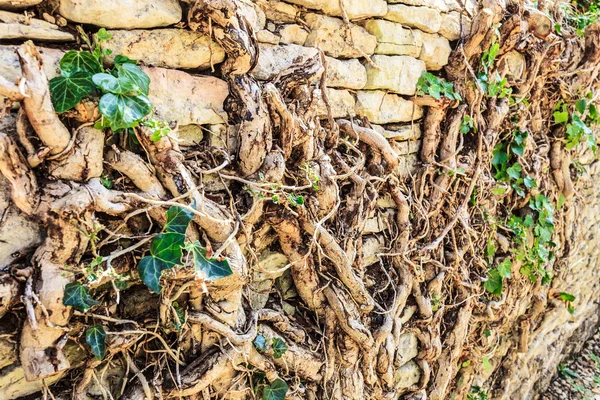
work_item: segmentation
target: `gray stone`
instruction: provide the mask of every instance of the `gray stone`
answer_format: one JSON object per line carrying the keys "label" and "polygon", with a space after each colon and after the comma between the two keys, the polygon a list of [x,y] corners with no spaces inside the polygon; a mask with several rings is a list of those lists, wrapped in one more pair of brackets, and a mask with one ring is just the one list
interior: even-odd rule
{"label": "gray stone", "polygon": [[366,85],[367,79],[367,75],[365,67],[356,59],[346,60],[340,60],[326,56],[327,68],[327,87],[337,87],[351,89],[362,89]]}
{"label": "gray stone", "polygon": [[196,76],[180,71],[168,69],[142,67],[151,79],[149,98],[158,117],[168,122],[177,122],[181,125],[194,124],[198,125],[209,124],[219,124],[227,121],[227,116],[223,109],[223,103],[228,94],[228,86],[226,82],[215,77],[207,76]]}
{"label": "gray stone", "polygon": [[391,145],[394,150],[399,156],[417,153],[419,150],[422,141],[412,140],[408,140],[406,141],[392,141]]}
{"label": "gray stone", "polygon": [[425,32],[434,33],[438,32],[441,27],[442,19],[440,11],[429,7],[415,7],[402,4],[388,5],[388,11],[384,18],[410,27],[417,28]]}
{"label": "gray stone", "polygon": [[126,29],[162,27],[174,24],[180,21],[182,17],[182,9],[177,0],[163,0],[159,1],[149,0],[60,0],[59,13],[66,19],[74,22],[91,24],[107,28],[121,28]]}
{"label": "gray stone", "polygon": [[144,64],[158,67],[192,69],[203,69],[222,62],[225,57],[224,49],[205,35],[187,30],[177,29],[157,29],[155,30],[111,30],[112,38],[101,44],[102,48],[111,50],[112,54],[104,58],[111,65],[116,55],[123,55],[135,60],[139,60]]}
{"label": "gray stone", "polygon": [[405,389],[409,387],[418,383],[420,379],[421,372],[417,364],[413,361],[409,361],[401,367],[395,371],[394,379],[397,385],[396,387],[400,389]]}
{"label": "gray stone", "polygon": [[[352,95],[348,90],[340,90],[327,88],[327,95],[333,118],[338,118],[353,117],[355,114],[356,101]],[[322,118],[327,118],[327,110],[324,102],[321,100],[318,105],[317,115]]]}
{"label": "gray stone", "polygon": [[378,44],[375,50],[375,54],[398,55],[406,55],[414,57],[418,57],[421,51],[422,42],[420,30],[412,30],[404,27],[400,24],[386,20],[374,19],[366,22],[365,29],[377,38]]}
{"label": "gray stone", "polygon": [[0,39],[31,39],[41,41],[50,41],[61,42],[74,41],[75,37],[70,33],[61,31],[56,25],[45,21],[33,18],[29,18],[23,15],[0,10]]}
{"label": "gray stone", "polygon": [[371,123],[384,124],[398,122],[405,122],[418,119],[423,116],[423,109],[410,101],[405,99],[400,96],[382,91],[358,91],[356,95],[356,111],[357,115],[367,117]]}
{"label": "gray stone", "polygon": [[268,80],[273,78],[280,72],[288,67],[302,63],[312,57],[318,55],[318,50],[313,48],[305,47],[291,44],[279,46],[270,44],[259,43],[259,57],[256,67],[252,70],[252,74],[259,80]]}
{"label": "gray stone", "polygon": [[407,56],[397,56],[375,55],[371,59],[380,69],[375,68],[369,64],[366,65],[367,75],[367,83],[364,89],[386,89],[399,94],[410,95],[414,95],[416,91],[416,85],[423,72],[426,72],[426,65],[423,61]]}
{"label": "gray stone", "polygon": [[414,333],[408,332],[400,335],[396,352],[396,357],[394,361],[395,365],[399,367],[405,364],[409,361],[417,357],[418,353],[418,338]]}
{"label": "gray stone", "polygon": [[427,68],[427,70],[432,70],[436,71],[439,70],[448,63],[449,56],[452,50],[449,43],[448,39],[438,34],[434,34],[422,33],[423,43],[419,59],[424,61]]}
{"label": "gray stone", "polygon": [[347,29],[342,19],[316,14],[306,14],[305,19],[311,30],[305,42],[305,46],[320,48],[327,55],[332,57],[351,58],[363,57],[365,54],[369,55],[373,54],[377,43],[377,39],[363,28],[357,25],[351,24],[350,33],[352,41],[347,36]]}
{"label": "gray stone", "polygon": [[179,126],[177,130],[177,138],[179,146],[190,146],[198,144],[201,142],[204,136],[203,129],[200,125],[187,125]]}
{"label": "gray stone", "polygon": [[[387,8],[387,3],[383,0],[344,0],[344,9],[349,19],[359,19],[367,17],[381,16],[385,15]],[[319,10],[323,11],[323,13],[334,16],[342,16],[343,14],[340,5],[340,0],[287,0],[287,2],[303,6],[309,9]]]}

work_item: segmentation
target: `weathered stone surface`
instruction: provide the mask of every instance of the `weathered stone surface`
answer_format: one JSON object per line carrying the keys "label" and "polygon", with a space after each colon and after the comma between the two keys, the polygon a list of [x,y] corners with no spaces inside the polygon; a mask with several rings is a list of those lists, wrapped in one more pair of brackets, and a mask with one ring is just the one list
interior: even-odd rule
{"label": "weathered stone surface", "polygon": [[291,44],[279,46],[259,43],[259,56],[257,64],[252,73],[258,80],[267,80],[275,77],[278,73],[294,64],[299,64],[318,54],[318,50],[313,48],[305,47]]}
{"label": "weathered stone surface", "polygon": [[[333,118],[341,118],[355,116],[355,111],[356,102],[352,94],[347,90],[340,90],[327,88],[327,94]],[[323,101],[321,100],[318,105],[318,116],[322,118],[327,118],[327,110]]]}
{"label": "weathered stone surface", "polygon": [[499,70],[506,70],[506,76],[509,78],[515,79],[517,80],[522,78],[525,69],[526,61],[524,55],[518,52],[513,50],[503,55],[499,63]]}
{"label": "weathered stone surface", "polygon": [[294,23],[299,13],[298,9],[294,6],[277,0],[256,0],[256,2],[261,8],[265,14],[266,18],[271,21],[277,22],[288,23]]}
{"label": "weathered stone surface", "polygon": [[[17,46],[8,46],[0,45],[0,76],[12,82],[16,82],[22,77],[21,69],[18,57],[16,53]],[[59,50],[40,47],[36,47],[42,56],[44,70],[49,80],[59,75],[60,71],[59,66],[59,62],[65,52]]]}
{"label": "weathered stone surface", "polygon": [[249,287],[249,298],[252,308],[256,310],[263,308],[268,300],[272,287],[276,279],[283,275],[283,267],[288,264],[288,259],[284,254],[275,252],[265,251],[258,257],[258,267],[253,269],[251,280]]}
{"label": "weathered stone surface", "polygon": [[[371,0],[367,1],[363,0],[344,0],[344,10],[348,16],[349,19],[358,19],[368,17],[381,16],[385,15],[387,8],[387,3],[383,0]],[[287,0],[287,2],[299,5],[311,9],[324,11],[323,13],[334,16],[341,16],[343,15],[339,0]]]}
{"label": "weathered stone surface", "polygon": [[367,79],[367,75],[365,67],[356,59],[346,60],[340,60],[326,56],[327,68],[327,87],[338,87],[350,89],[361,89],[366,85]]}
{"label": "weathered stone surface", "polygon": [[238,7],[238,11],[246,20],[255,32],[257,32],[265,28],[266,21],[266,17],[264,11],[256,4],[252,2],[248,1],[240,1],[236,3]]}
{"label": "weathered stone surface", "polygon": [[357,115],[367,117],[369,121],[378,124],[382,124],[398,122],[405,122],[421,118],[423,115],[423,111],[422,107],[416,105],[400,96],[382,91],[358,91],[356,95],[356,111]]}
{"label": "weathered stone surface", "polygon": [[209,124],[217,124],[226,122],[227,116],[223,109],[223,103],[228,94],[228,86],[225,81],[211,76],[196,76],[180,71],[161,68],[153,68],[143,67],[144,72],[146,72],[151,79],[149,97],[157,116],[168,122],[177,122],[181,125],[194,124],[198,125]]}
{"label": "weathered stone surface", "polygon": [[177,136],[178,142],[180,146],[190,146],[198,144],[201,142],[204,136],[203,130],[201,126],[195,125],[187,125],[179,126],[177,130]]}
{"label": "weathered stone surface", "polygon": [[371,60],[381,69],[379,70],[366,63],[367,77],[367,83],[364,89],[387,89],[393,92],[406,95],[414,95],[416,91],[416,85],[419,78],[426,69],[426,65],[423,61],[407,56],[396,56],[374,55]]}
{"label": "weathered stone surface", "polygon": [[452,50],[449,43],[448,39],[438,34],[432,34],[422,33],[423,43],[419,59],[424,61],[427,68],[427,70],[439,70],[448,63],[449,56]]}
{"label": "weathered stone surface", "polygon": [[389,140],[401,141],[408,140],[415,140],[420,138],[422,133],[421,128],[419,123],[412,123],[410,124],[401,125],[395,124],[391,124],[384,126],[374,125],[374,128]]}
{"label": "weathered stone surface", "polygon": [[425,32],[434,33],[438,32],[441,27],[442,19],[441,14],[438,10],[427,7],[415,7],[402,4],[388,5],[388,11],[384,18],[411,27],[417,28]]}
{"label": "weathered stone surface", "polygon": [[59,13],[68,20],[81,23],[91,24],[107,28],[118,28],[129,29],[162,27],[174,24],[180,21],[182,17],[182,10],[177,0],[163,0],[159,1],[147,0],[60,0]]}
{"label": "weathered stone surface", "polygon": [[42,2],[42,0],[0,0],[0,9],[10,10],[19,9],[30,7],[34,6]]}
{"label": "weathered stone surface", "polygon": [[412,30],[404,27],[400,24],[389,21],[377,19],[366,21],[365,28],[368,32],[376,37],[378,42],[375,52],[376,54],[397,55],[406,55],[414,57],[418,57],[421,51],[422,42],[420,30]]}
{"label": "weathered stone surface", "polygon": [[215,42],[205,35],[187,30],[177,29],[158,29],[154,30],[111,30],[112,38],[102,43],[102,49],[111,49],[112,53],[104,59],[112,65],[115,55],[124,55],[132,59],[139,60],[144,64],[158,67],[192,69],[200,69],[207,68],[224,60],[225,54],[222,48]]}
{"label": "weathered stone surface", "polygon": [[422,6],[438,10],[442,12],[448,12],[449,8],[445,0],[388,0],[388,3],[399,3],[411,6]]}
{"label": "weathered stone surface", "polygon": [[59,42],[74,41],[75,37],[70,33],[61,31],[56,25],[45,21],[33,18],[28,18],[24,15],[4,11],[0,11],[0,39],[30,39],[42,41],[54,41]]}
{"label": "weathered stone surface", "polygon": [[419,161],[418,154],[413,153],[413,154],[404,155],[399,157],[399,162],[397,170],[399,176],[403,178],[407,178],[415,174],[417,165]]}
{"label": "weathered stone surface", "polygon": [[262,43],[266,43],[276,45],[278,45],[280,41],[280,37],[273,33],[268,30],[264,29],[257,32],[256,35],[257,40]]}
{"label": "weathered stone surface", "polygon": [[301,26],[297,24],[287,24],[278,28],[277,32],[280,37],[281,42],[291,44],[304,45],[308,37],[309,32]]}
{"label": "weathered stone surface", "polygon": [[[461,17],[460,12],[456,11],[452,11],[450,12],[442,14],[442,21],[441,26],[438,33],[446,38],[451,41],[459,39],[461,36]],[[467,16],[462,16],[462,28],[465,35],[469,32],[469,28],[471,23],[471,19]]]}
{"label": "weathered stone surface", "polygon": [[377,39],[363,28],[357,25],[351,24],[350,34],[352,39],[353,45],[347,37],[347,32],[346,27],[342,19],[316,14],[307,14],[304,18],[311,30],[306,40],[305,45],[311,47],[316,47],[321,49],[327,55],[332,57],[355,58],[373,54],[377,43]]}
{"label": "weathered stone surface", "polygon": [[401,366],[405,364],[414,358],[418,355],[418,341],[417,336],[413,333],[405,333],[399,336],[398,343],[396,360],[395,358],[394,362],[397,366]]}
{"label": "weathered stone surface", "polygon": [[394,150],[399,156],[411,154],[418,152],[422,141],[412,140],[408,140],[406,141],[392,141],[391,145]]}
{"label": "weathered stone surface", "polygon": [[421,372],[417,364],[413,361],[409,361],[401,367],[395,371],[395,374],[394,378],[398,385],[397,387],[401,389],[407,388],[418,383],[420,379]]}

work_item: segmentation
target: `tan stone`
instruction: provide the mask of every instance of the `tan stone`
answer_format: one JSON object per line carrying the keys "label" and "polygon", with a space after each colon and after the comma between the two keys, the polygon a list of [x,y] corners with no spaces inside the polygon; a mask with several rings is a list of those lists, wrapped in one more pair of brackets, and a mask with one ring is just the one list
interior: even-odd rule
{"label": "tan stone", "polygon": [[180,21],[182,17],[182,9],[177,0],[163,0],[159,1],[149,0],[60,0],[59,13],[66,19],[74,22],[91,24],[107,28],[121,28],[126,29],[162,27],[174,24]]}
{"label": "tan stone", "polygon": [[236,2],[238,7],[238,11],[246,20],[255,32],[257,32],[265,28],[266,21],[266,17],[264,11],[256,4],[248,0],[240,0]]}
{"label": "tan stone", "polygon": [[[387,8],[387,3],[383,0],[343,0],[344,10],[350,20],[368,17],[381,16],[385,15]],[[323,13],[334,16],[342,16],[343,14],[340,5],[340,0],[287,0],[287,2],[299,5],[311,9],[324,11]]]}
{"label": "tan stone", "polygon": [[386,0],[390,3],[400,3],[411,6],[422,6],[438,10],[442,12],[448,12],[449,8],[445,0]]}
{"label": "tan stone", "polygon": [[415,153],[406,155],[399,156],[399,161],[397,171],[398,175],[403,178],[407,178],[411,176],[416,172],[417,166],[419,161],[418,154]]}
{"label": "tan stone", "polygon": [[420,124],[418,123],[412,123],[410,124],[401,125],[397,124],[391,124],[381,127],[383,135],[389,140],[394,140],[398,141],[407,140],[415,140],[420,138],[422,134]]}
{"label": "tan stone", "polygon": [[277,32],[280,37],[280,42],[290,44],[304,45],[308,37],[309,33],[305,28],[297,24],[287,24],[278,28]]}
{"label": "tan stone", "polygon": [[0,39],[30,39],[42,41],[52,41],[59,42],[74,41],[75,37],[70,33],[61,31],[56,25],[45,21],[33,18],[28,18],[23,15],[0,10]]}
{"label": "tan stone", "polygon": [[375,68],[369,64],[366,64],[367,76],[367,83],[364,88],[367,89],[387,89],[393,92],[406,95],[414,95],[416,91],[416,85],[419,78],[426,69],[425,62],[408,56],[397,56],[375,55],[371,59],[380,69]]}
{"label": "tan stone", "polygon": [[418,356],[418,344],[419,344],[417,336],[413,333],[404,333],[398,338],[397,355],[394,364],[399,367],[405,364],[412,359]]}
{"label": "tan stone", "polygon": [[513,50],[503,55],[499,63],[499,70],[506,70],[506,77],[517,80],[522,78],[523,74],[525,70],[526,62],[524,55],[518,52]]}
{"label": "tan stone", "polygon": [[[362,251],[363,253],[363,263],[365,267],[367,267],[379,261],[380,258],[376,255],[379,253],[385,252],[385,239],[383,235],[367,235],[363,237]],[[380,206],[380,198],[377,199],[377,205]],[[392,198],[388,196],[389,200]]]}
{"label": "tan stone", "polygon": [[226,122],[227,116],[223,109],[223,103],[228,94],[228,86],[226,82],[215,77],[207,76],[196,76],[180,71],[168,69],[142,67],[151,79],[149,98],[158,117],[168,122],[176,122],[180,125],[194,124],[198,125],[209,124],[218,124]]}
{"label": "tan stone", "polygon": [[[356,101],[352,94],[347,90],[342,90],[327,88],[327,95],[333,118],[342,118],[355,116],[355,111]],[[327,118],[327,110],[324,102],[321,100],[318,105],[317,115],[322,118]]]}
{"label": "tan stone", "polygon": [[440,11],[438,10],[427,7],[415,7],[402,4],[394,4],[388,6],[388,11],[384,18],[388,20],[400,23],[409,27],[417,28],[425,32],[434,33],[438,32],[441,27],[442,19]]}
{"label": "tan stone", "polygon": [[280,37],[273,33],[268,30],[261,30],[256,33],[257,40],[262,43],[266,43],[276,45],[278,45],[280,41]]}
{"label": "tan stone", "polygon": [[180,146],[190,146],[199,144],[202,140],[204,136],[203,129],[201,126],[192,124],[193,125],[187,125],[179,126],[177,130],[177,139]]}
{"label": "tan stone", "polygon": [[0,0],[0,9],[11,10],[21,9],[25,8],[32,7],[42,2],[44,0]]}
{"label": "tan stone", "polygon": [[111,50],[112,54],[104,58],[111,65],[116,55],[123,55],[135,60],[139,60],[144,64],[158,67],[192,69],[203,69],[222,62],[225,57],[224,49],[205,35],[187,30],[177,29],[156,29],[154,30],[111,30],[112,38],[101,44],[102,48]]}
{"label": "tan stone", "polygon": [[391,145],[395,152],[400,156],[417,153],[419,150],[422,141],[416,140],[408,140],[406,141],[391,141]]}
{"label": "tan stone", "polygon": [[345,60],[340,60],[326,56],[327,68],[327,87],[338,87],[350,89],[362,89],[365,85],[367,81],[367,76],[365,67],[357,59]]}
{"label": "tan stone", "polygon": [[357,115],[367,117],[371,123],[384,124],[398,122],[405,122],[418,119],[423,116],[423,111],[422,107],[415,105],[410,101],[405,99],[400,96],[382,91],[358,91],[356,94],[356,111]]}
{"label": "tan stone", "polygon": [[271,79],[283,70],[293,65],[297,65],[318,54],[318,50],[311,48],[291,44],[278,46],[270,44],[259,43],[259,57],[256,67],[252,70],[252,74],[259,80],[266,80]]}
{"label": "tan stone", "polygon": [[256,2],[261,8],[265,14],[266,18],[271,21],[285,23],[294,23],[299,13],[298,9],[294,6],[281,1],[275,0],[256,0]]}
{"label": "tan stone", "polygon": [[388,229],[392,225],[396,215],[396,211],[392,209],[387,209],[384,211],[374,211],[372,215],[366,220],[363,232],[363,234],[378,233]]}
{"label": "tan stone", "polygon": [[[0,76],[12,82],[16,82],[21,78],[22,74],[19,59],[16,53],[17,46],[10,46],[0,45]],[[49,80],[60,74],[59,61],[65,53],[61,50],[38,47],[37,48],[42,57],[44,71]]]}
{"label": "tan stone", "polygon": [[438,34],[431,34],[423,33],[422,36],[423,40],[423,44],[419,58],[419,59],[424,61],[427,68],[427,70],[439,70],[448,63],[448,59],[452,50],[449,43],[448,39]]}
{"label": "tan stone", "polygon": [[395,371],[394,379],[396,383],[396,388],[401,389],[405,389],[409,387],[418,383],[421,375],[421,371],[418,366],[414,361],[409,361],[401,367]]}
{"label": "tan stone", "polygon": [[[446,38],[451,41],[458,40],[461,36],[461,16],[460,12],[456,11],[452,11],[447,13],[442,14],[442,23],[438,33]],[[462,15],[462,25],[463,35],[465,35],[469,32],[471,23],[471,19],[466,15]]]}
{"label": "tan stone", "polygon": [[327,55],[332,57],[351,58],[356,58],[373,54],[377,43],[377,39],[363,28],[357,25],[351,24],[350,32],[354,45],[350,44],[346,39],[347,29],[342,19],[317,14],[306,14],[305,19],[311,30],[305,42],[305,46],[320,48]]}
{"label": "tan stone", "polygon": [[375,54],[398,55],[406,55],[414,57],[418,57],[421,51],[422,42],[420,30],[412,30],[404,27],[400,24],[394,22],[378,19],[374,19],[366,22],[365,29],[377,38],[378,44],[375,50]]}

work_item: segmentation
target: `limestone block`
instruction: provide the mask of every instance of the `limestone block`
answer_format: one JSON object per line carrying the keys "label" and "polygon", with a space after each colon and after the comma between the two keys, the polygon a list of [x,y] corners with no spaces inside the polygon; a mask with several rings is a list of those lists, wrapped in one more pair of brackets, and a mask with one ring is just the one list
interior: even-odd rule
{"label": "limestone block", "polygon": [[408,140],[406,141],[391,141],[391,145],[394,150],[399,156],[417,153],[420,149],[421,141],[417,140]]}
{"label": "limestone block", "polygon": [[409,27],[417,28],[425,32],[432,33],[438,32],[441,27],[442,19],[440,11],[429,7],[419,7],[409,6],[402,4],[394,4],[388,6],[388,11],[384,18],[388,20],[400,23]]}
{"label": "limestone block", "polygon": [[177,0],[163,0],[159,1],[149,0],[60,0],[58,11],[66,19],[74,22],[91,24],[107,28],[118,28],[129,29],[162,27],[174,24],[180,21],[182,17],[182,9]]}
{"label": "limestone block", "polygon": [[294,6],[281,1],[275,0],[256,0],[256,4],[262,9],[265,14],[266,18],[271,21],[283,23],[294,23],[299,13],[298,9]]}
{"label": "limestone block", "polygon": [[202,140],[204,136],[203,130],[201,126],[195,125],[187,125],[179,126],[177,130],[177,134],[178,144],[181,146],[190,146],[199,144]]}
{"label": "limestone block", "polygon": [[[344,10],[350,20],[368,17],[381,16],[385,15],[387,8],[387,3],[383,0],[343,0]],[[287,2],[303,6],[309,9],[317,10],[321,10],[323,13],[334,16],[342,16],[343,14],[340,5],[340,0],[287,0]]]}
{"label": "limestone block", "polygon": [[398,368],[414,358],[418,355],[418,341],[417,336],[413,333],[405,333],[400,336],[398,342],[396,357],[394,363]]}
{"label": "limestone block", "polygon": [[[334,118],[342,118],[355,116],[356,101],[351,93],[347,90],[342,90],[327,88],[327,95],[333,117]],[[324,102],[321,100],[318,105],[317,115],[322,118],[327,118],[327,110]]]}
{"label": "limestone block", "polygon": [[0,39],[29,39],[41,41],[50,41],[61,42],[74,41],[75,37],[70,33],[61,31],[56,25],[45,21],[33,18],[28,18],[23,15],[0,10]]}
{"label": "limestone block", "polygon": [[417,166],[419,161],[418,154],[414,153],[406,155],[399,157],[399,162],[397,170],[399,176],[403,178],[407,178],[413,175],[416,171]]}
{"label": "limestone block", "polygon": [[327,68],[327,87],[337,87],[351,89],[361,89],[366,85],[367,79],[367,75],[365,67],[357,59],[345,60],[340,60],[326,56]]}
{"label": "limestone block", "polygon": [[280,37],[280,42],[290,44],[304,45],[308,37],[309,33],[305,28],[297,24],[287,24],[278,28],[277,32]]}
{"label": "limestone block", "polygon": [[367,83],[364,89],[386,89],[396,93],[407,95],[414,95],[416,91],[416,85],[423,72],[426,71],[426,65],[424,61],[407,56],[396,56],[374,55],[371,60],[380,68],[379,70],[366,63],[367,77]]}
{"label": "limestone block", "polygon": [[9,10],[21,9],[25,8],[32,7],[42,2],[42,0],[0,0],[0,9]]}
{"label": "limestone block", "polygon": [[256,33],[257,40],[262,43],[266,43],[276,45],[278,45],[280,41],[280,37],[277,35],[273,33],[268,30],[264,29],[265,30],[261,30]]}
{"label": "limestone block", "polygon": [[506,70],[506,77],[517,80],[522,78],[525,70],[526,62],[524,55],[518,52],[513,50],[503,55],[499,63],[499,70]]}
{"label": "limestone block", "polygon": [[306,14],[305,20],[311,30],[305,42],[305,46],[320,48],[327,55],[332,57],[351,58],[356,58],[373,54],[377,45],[377,39],[363,28],[357,25],[351,24],[350,35],[354,44],[353,46],[347,38],[347,32],[346,27],[342,19],[316,14]]}
{"label": "limestone block", "polygon": [[278,46],[270,44],[259,43],[259,57],[256,67],[252,70],[252,74],[259,80],[266,80],[271,79],[283,70],[295,64],[299,64],[314,56],[318,55],[318,50],[313,48],[305,47],[293,44]]}
{"label": "limestone block", "polygon": [[448,63],[448,59],[452,50],[449,43],[449,40],[438,34],[431,34],[423,33],[422,36],[423,40],[423,44],[419,58],[421,60],[425,62],[427,70],[439,70]]}
{"label": "limestone block", "polygon": [[450,7],[446,4],[446,0],[388,0],[388,3],[399,3],[412,6],[422,6],[438,10],[442,12],[448,12]]}
{"label": "limestone block", "polygon": [[358,91],[356,95],[356,111],[357,115],[367,117],[371,123],[382,124],[398,122],[405,122],[418,119],[423,116],[423,109],[410,101],[405,99],[400,96],[382,91]]}
{"label": "limestone block", "polygon": [[196,76],[180,71],[170,69],[142,67],[151,79],[149,94],[149,98],[158,117],[168,122],[177,122],[181,125],[194,124],[198,125],[209,124],[219,124],[227,121],[227,116],[223,109],[223,103],[228,94],[228,86],[226,82],[215,77],[207,76]]}
{"label": "limestone block", "polygon": [[258,257],[258,266],[253,269],[249,285],[249,299],[253,309],[257,310],[263,308],[267,301],[274,283],[276,279],[283,275],[283,267],[288,264],[288,260],[286,256],[281,253],[265,251]]}
{"label": "limestone block", "polygon": [[256,4],[250,1],[241,0],[235,3],[238,5],[238,11],[246,20],[255,32],[257,32],[265,28],[266,20],[266,16],[263,10]]}
{"label": "limestone block", "polygon": [[109,49],[113,52],[104,59],[111,65],[116,55],[124,55],[132,59],[140,61],[144,64],[158,67],[192,69],[203,69],[222,62],[225,57],[224,49],[205,35],[187,30],[177,29],[157,29],[155,30],[111,30],[112,38],[101,44],[103,49]]}
{"label": "limestone block", "polygon": [[409,361],[401,367],[396,370],[395,373],[394,379],[397,385],[396,387],[400,389],[405,389],[409,387],[418,383],[420,379],[421,372],[417,364],[413,361]]}
{"label": "limestone block", "polygon": [[397,55],[406,55],[414,57],[418,57],[421,51],[422,42],[420,30],[412,30],[404,27],[400,24],[389,21],[378,19],[366,21],[365,28],[368,32],[376,37],[378,42],[375,52],[376,54]]}
{"label": "limestone block", "polygon": [[[451,41],[459,39],[461,36],[461,17],[460,12],[456,11],[452,11],[450,12],[442,14],[442,23],[438,33],[446,38]],[[462,25],[463,35],[465,35],[469,32],[471,23],[471,18],[467,15],[462,15]]]}
{"label": "limestone block", "polygon": [[408,140],[415,140],[420,138],[422,134],[420,124],[418,123],[413,123],[409,124],[390,124],[383,127],[378,125],[377,128],[381,129],[381,133],[389,140],[401,141]]}

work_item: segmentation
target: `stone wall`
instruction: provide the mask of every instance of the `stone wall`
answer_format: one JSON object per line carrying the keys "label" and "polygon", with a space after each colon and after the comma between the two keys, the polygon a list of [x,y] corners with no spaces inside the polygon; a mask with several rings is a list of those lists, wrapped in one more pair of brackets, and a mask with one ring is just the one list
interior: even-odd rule
{"label": "stone wall", "polygon": [[[377,131],[391,142],[400,159],[399,166],[404,176],[409,176],[417,163],[421,136],[421,119],[426,111],[412,102],[418,80],[424,71],[439,72],[447,63],[453,45],[469,24],[476,6],[468,2],[465,14],[456,0],[270,0],[246,1],[242,12],[253,29],[259,43],[260,55],[252,73],[259,80],[271,80],[284,70],[322,52],[327,63],[326,92],[333,118],[367,119]],[[214,146],[233,147],[224,107],[229,85],[220,77],[219,65],[226,58],[223,49],[209,37],[183,29],[186,4],[173,0],[59,0],[58,15],[45,14],[30,20],[28,29],[15,30],[18,10],[38,4],[40,0],[0,0],[0,15],[0,76],[17,81],[21,74],[14,43],[5,41],[32,39],[40,46],[48,79],[58,75],[58,63],[66,48],[77,48],[74,35],[59,29],[66,21],[107,28],[113,37],[101,45],[112,52],[105,61],[112,64],[114,55],[125,55],[140,62],[151,79],[150,98],[158,117],[177,125],[181,146],[189,146],[208,137]],[[589,335],[598,319],[596,299],[600,293],[599,274],[596,251],[600,205],[593,178],[581,183],[584,213],[572,206],[572,221],[578,220],[578,226],[567,234],[578,248],[575,253],[576,264],[566,265],[555,284],[577,296],[579,305],[574,316],[558,305],[545,319],[526,351],[504,365],[509,374],[504,383],[511,386],[508,399],[532,398],[549,380],[557,365],[572,346],[568,339]],[[384,196],[377,202],[380,209],[367,224],[364,231],[365,264],[377,262],[376,254],[385,246],[384,234],[388,218],[393,218],[395,204]],[[414,358],[418,355],[419,343],[415,334],[407,333],[402,337],[404,359],[400,377],[407,388],[418,382],[421,372]],[[263,271],[275,271],[288,262],[284,254],[259,254]],[[38,242],[37,232],[32,232],[26,243],[0,243],[0,253],[12,254]],[[523,73],[521,56],[517,53],[505,59],[514,78]],[[254,285],[254,297],[251,301],[262,302],[261,292],[269,291],[272,283]],[[207,190],[220,191],[223,187],[208,177]],[[327,107],[321,103],[320,112],[323,118],[327,118]],[[1,214],[10,207],[3,199],[0,205]],[[10,260],[0,257],[0,267],[9,264]],[[484,385],[487,377],[482,375],[476,383]],[[571,268],[582,264],[588,268]],[[21,379],[12,375],[9,380]]]}

